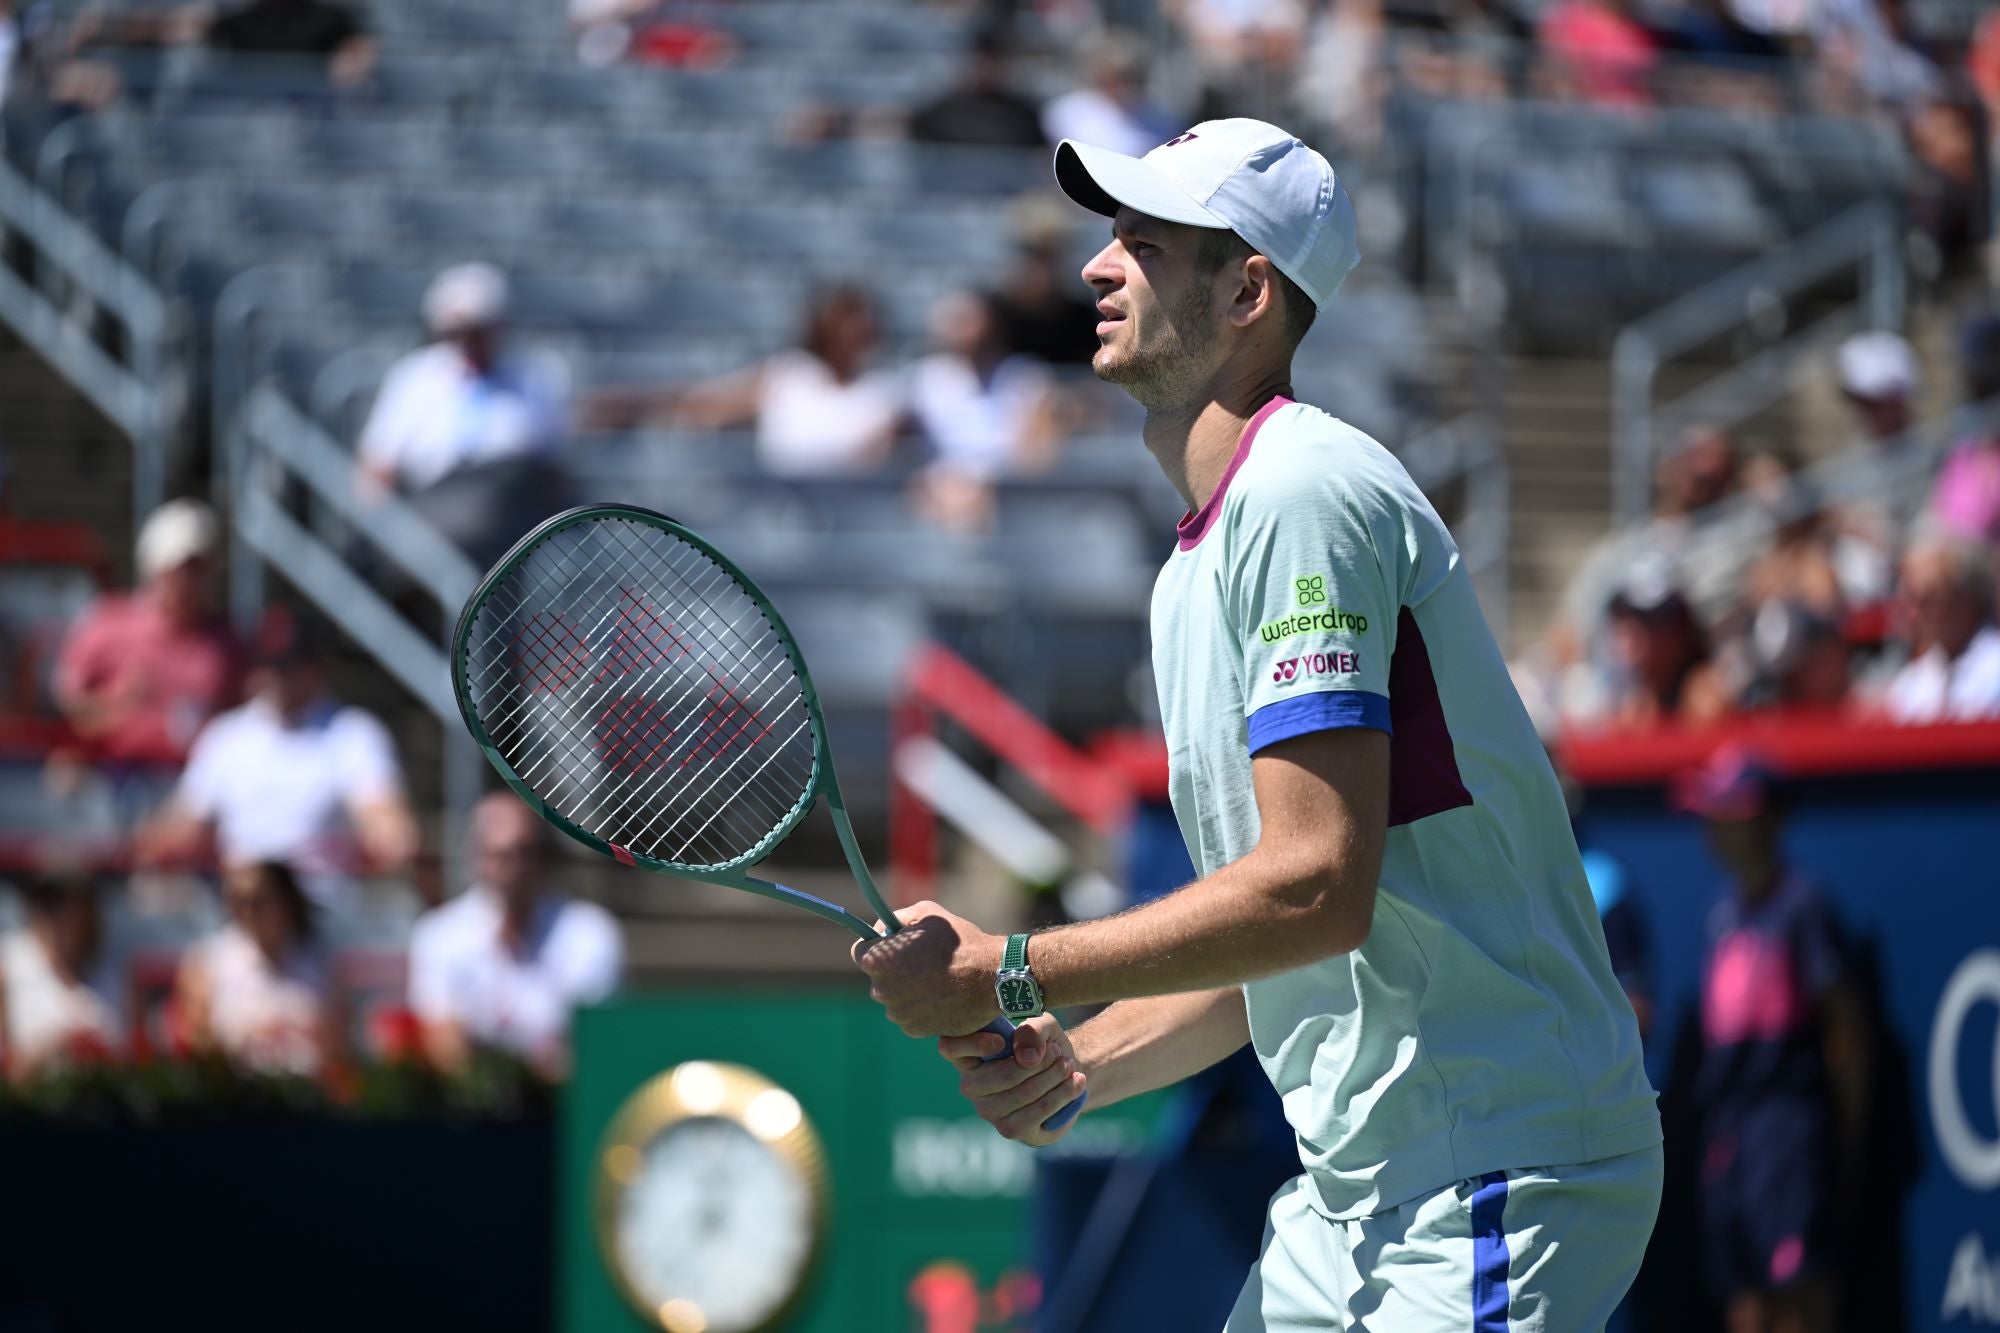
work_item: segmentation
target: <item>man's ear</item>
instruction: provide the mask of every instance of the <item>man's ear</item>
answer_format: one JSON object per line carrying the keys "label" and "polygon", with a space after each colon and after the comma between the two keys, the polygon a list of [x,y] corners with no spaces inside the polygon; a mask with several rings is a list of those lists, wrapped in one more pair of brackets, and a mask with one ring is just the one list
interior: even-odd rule
{"label": "man's ear", "polygon": [[1277,301],[1277,272],[1269,259],[1261,254],[1252,254],[1242,262],[1236,291],[1231,295],[1230,318],[1235,327],[1246,328],[1267,317],[1275,317]]}

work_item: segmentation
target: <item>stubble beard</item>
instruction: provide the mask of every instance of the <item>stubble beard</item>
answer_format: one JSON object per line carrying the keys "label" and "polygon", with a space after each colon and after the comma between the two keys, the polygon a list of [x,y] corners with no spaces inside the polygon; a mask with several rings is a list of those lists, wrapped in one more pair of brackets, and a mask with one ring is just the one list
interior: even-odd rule
{"label": "stubble beard", "polygon": [[[1205,379],[1204,369],[1205,353],[1218,335],[1209,320],[1208,291],[1197,281],[1172,305],[1170,314],[1160,321],[1162,327],[1149,339],[1140,339],[1120,355],[1107,357],[1113,350],[1111,343],[1101,347],[1092,360],[1093,371],[1102,381],[1115,384],[1151,412],[1168,411],[1185,405],[1200,389]],[[1136,322],[1127,317],[1127,334],[1137,334]]]}

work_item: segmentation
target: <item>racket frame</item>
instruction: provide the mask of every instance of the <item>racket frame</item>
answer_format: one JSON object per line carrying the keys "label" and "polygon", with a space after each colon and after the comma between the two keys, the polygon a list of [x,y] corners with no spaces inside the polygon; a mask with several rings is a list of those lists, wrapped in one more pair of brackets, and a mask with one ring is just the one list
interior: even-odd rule
{"label": "racket frame", "polygon": [[[867,939],[881,938],[883,932],[844,907],[798,889],[750,875],[746,868],[762,861],[802,821],[818,799],[824,796],[849,868],[868,903],[892,934],[897,924],[862,856],[837,778],[817,691],[798,645],[775,605],[731,559],[697,534],[669,516],[627,503],[592,503],[571,508],[543,520],[521,538],[487,572],[468,599],[453,629],[450,660],[453,692],[466,728],[497,773],[537,814],[576,841],[628,867],[721,885],[761,895],[810,912]],[[653,527],[684,543],[722,568],[754,605],[777,636],[799,684],[813,731],[813,771],[802,795],[789,812],[749,851],[729,862],[713,866],[671,862],[632,851],[585,829],[548,805],[505,759],[480,719],[469,678],[471,628],[493,593],[542,543],[569,527],[607,520],[624,520]]]}

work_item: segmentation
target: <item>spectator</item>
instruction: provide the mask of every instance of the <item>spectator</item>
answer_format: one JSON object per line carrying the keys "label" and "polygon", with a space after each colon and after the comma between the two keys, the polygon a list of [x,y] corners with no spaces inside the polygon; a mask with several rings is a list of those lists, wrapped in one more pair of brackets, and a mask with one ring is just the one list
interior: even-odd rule
{"label": "spectator", "polygon": [[682,69],[715,69],[727,65],[737,54],[738,42],[726,29],[701,22],[689,14],[672,15],[659,0],[568,0],[568,18],[578,37],[578,57],[585,66],[605,67],[623,60]]}
{"label": "spectator", "polygon": [[1835,1172],[1859,1158],[1868,1084],[1866,1039],[1851,997],[1835,922],[1818,888],[1786,862],[1773,776],[1752,754],[1730,746],[1676,783],[1676,803],[1705,821],[1711,850],[1729,874],[1727,891],[1710,911],[1702,983],[1702,1053],[1694,1087],[1703,1125],[1702,1218],[1709,1281],[1717,1298],[1726,1303],[1730,1329],[1831,1333]]}
{"label": "spectator", "polygon": [[[1969,540],[2000,548],[2000,430],[1982,422],[1972,435],[1955,446],[1943,464],[1929,502],[1930,515],[1947,531]],[[2000,315],[1982,315],[1967,325],[1961,348],[1961,372],[1967,404],[1974,406],[2000,400]]]}
{"label": "spectator", "polygon": [[2000,718],[2000,629],[1993,624],[1994,584],[1988,552],[1968,543],[1943,536],[1927,536],[1915,542],[1905,556],[1902,569],[1901,598],[1909,629],[1913,657],[1888,682],[1884,703],[1891,717],[1903,723]]}
{"label": "spectator", "polygon": [[55,690],[58,705],[76,732],[97,755],[118,763],[176,765],[184,762],[198,729],[241,696],[242,655],[238,643],[214,608],[212,593],[218,529],[214,514],[201,502],[184,498],[160,506],[143,525],[135,554],[141,585],[132,595],[103,597],[84,612],[65,643],[57,663]]}
{"label": "spectator", "polygon": [[1012,265],[1000,283],[994,298],[1010,350],[1052,365],[1088,367],[1101,344],[1095,331],[1099,316],[1093,303],[1080,295],[1074,266],[1064,254],[1072,232],[1067,206],[1050,211],[1046,195],[1026,195],[1015,208],[1014,229],[1017,247]]}
{"label": "spectator", "polygon": [[1211,85],[1203,107],[1189,118],[1197,122],[1227,114],[1227,108],[1216,103],[1218,96],[1226,102],[1233,89],[1256,95],[1268,78],[1291,72],[1302,49],[1306,22],[1305,7],[1297,0],[1174,0],[1166,9],[1182,30],[1188,49],[1202,65],[1204,77]]}
{"label": "spectator", "polygon": [[278,860],[296,868],[308,892],[323,906],[341,906],[351,891],[347,876],[358,869],[397,874],[407,867],[416,850],[416,832],[390,733],[376,717],[327,694],[324,634],[315,623],[282,608],[273,608],[259,628],[250,702],[215,718],[196,739],[188,765],[167,808],[139,841],[146,860],[192,859],[212,834],[225,865]]}
{"label": "spectator", "polygon": [[867,472],[885,462],[905,416],[905,392],[897,376],[869,368],[880,341],[875,301],[858,286],[836,286],[820,294],[809,308],[799,345],[734,375],[701,384],[665,391],[621,389],[600,390],[586,410],[592,426],[616,428],[662,413],[677,426],[711,432],[754,422],[758,457],[765,469],[780,476],[804,476]]}
{"label": "spectator", "polygon": [[1655,38],[1632,16],[1629,0],[1558,0],[1541,14],[1538,39],[1550,58],[1547,72],[1559,94],[1587,102],[1616,106],[1643,106],[1651,100],[1650,79],[1659,57]]}
{"label": "spectator", "polygon": [[1849,650],[1838,623],[1810,608],[1784,599],[1759,604],[1751,616],[1746,637],[1747,682],[1737,696],[1737,706],[1748,708],[1770,707],[1825,712],[1841,707],[1847,699],[1851,681]]}
{"label": "spectator", "polygon": [[560,1077],[567,1068],[567,1033],[572,1009],[606,999],[620,984],[624,948],[616,921],[599,906],[562,895],[549,886],[548,834],[543,822],[511,793],[488,794],[475,808],[471,828],[476,882],[456,899],[430,911],[415,926],[410,947],[410,1000],[423,1027],[425,1046],[434,1062],[448,1071],[463,1068],[473,1046],[499,1047],[527,1059],[552,1077]]}
{"label": "spectator", "polygon": [[328,80],[339,88],[361,85],[372,75],[379,52],[378,44],[351,10],[322,0],[248,0],[243,5],[219,13],[207,3],[125,13],[88,12],[69,28],[68,44],[73,51],[92,44],[148,46],[204,44],[218,51],[256,56],[299,55],[324,57]]}
{"label": "spectator", "polygon": [[918,141],[939,144],[1010,147],[1046,147],[1038,106],[1029,98],[1012,86],[1009,67],[1009,44],[1004,34],[994,28],[976,34],[956,86],[911,112],[908,122],[908,134]]}
{"label": "spectator", "polygon": [[219,50],[251,55],[306,54],[326,57],[329,80],[337,86],[350,87],[365,82],[372,72],[378,55],[377,44],[354,13],[347,8],[320,0],[251,0],[216,17],[206,26],[205,44]]}
{"label": "spectator", "polygon": [[119,1024],[96,975],[101,931],[97,883],[84,875],[49,872],[31,877],[20,888],[28,919],[24,928],[0,938],[0,1071],[19,1082],[47,1067],[67,1061],[94,1061],[108,1056],[120,1039]]}
{"label": "spectator", "polygon": [[1645,568],[1613,596],[1608,612],[1609,650],[1612,666],[1605,698],[1596,712],[1598,721],[1625,726],[1652,726],[1674,721],[1699,723],[1712,720],[1729,706],[1711,659],[1707,635],[1685,597],[1659,569]]}
{"label": "spectator", "polygon": [[1902,336],[1886,329],[1853,334],[1840,345],[1836,357],[1839,386],[1861,426],[1865,443],[1881,450],[1895,446],[1915,419],[1914,401],[1919,385],[1919,368],[1914,350]]}
{"label": "spectator", "polygon": [[980,479],[1045,468],[1055,445],[1049,375],[1039,363],[1011,352],[995,302],[983,292],[957,292],[940,299],[930,312],[930,332],[935,351],[918,362],[911,377],[912,415],[943,466]]}
{"label": "spectator", "polygon": [[315,1076],[342,1058],[345,1048],[345,1017],[327,956],[319,942],[313,910],[291,869],[281,862],[245,862],[228,868],[222,887],[230,923],[190,952],[180,971],[176,995],[180,1021],[194,1050],[218,1050],[240,1066],[261,1072]]}
{"label": "spectator", "polygon": [[431,521],[482,564],[498,556],[531,522],[548,512],[550,496],[562,488],[551,463],[567,436],[565,391],[556,377],[507,354],[506,338],[509,292],[506,278],[495,267],[474,263],[446,269],[430,284],[423,300],[423,317],[435,341],[401,359],[387,374],[358,445],[364,493],[376,497],[400,486]]}
{"label": "spectator", "polygon": [[1144,47],[1131,35],[1114,30],[1098,37],[1083,56],[1088,78],[1084,85],[1051,100],[1042,110],[1041,123],[1046,141],[1057,142],[1067,139],[1137,157],[1178,134],[1181,126],[1165,111],[1148,100],[1145,90],[1146,56]]}
{"label": "spectator", "polygon": [[19,23],[14,11],[13,0],[0,0],[0,108],[5,106],[10,84],[10,78],[15,60],[21,46],[21,36]]}

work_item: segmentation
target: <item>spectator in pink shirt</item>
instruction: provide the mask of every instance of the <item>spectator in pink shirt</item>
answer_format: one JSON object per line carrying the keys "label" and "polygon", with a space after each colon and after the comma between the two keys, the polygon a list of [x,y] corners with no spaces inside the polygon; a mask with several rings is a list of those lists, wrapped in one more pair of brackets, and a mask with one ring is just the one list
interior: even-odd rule
{"label": "spectator in pink shirt", "polygon": [[238,700],[242,668],[240,648],[212,605],[211,583],[218,533],[214,514],[199,501],[183,499],[164,504],[149,517],[136,544],[140,588],[128,595],[106,595],[83,614],[62,649],[56,672],[56,700],[73,727],[98,756],[127,763],[177,765],[185,761],[193,738],[210,717]]}
{"label": "spectator in pink shirt", "polygon": [[[1952,535],[1991,546],[2000,546],[2000,432],[1988,426],[1958,444],[1946,459],[1931,495],[1930,510],[1937,523]],[[2000,315],[1987,315],[1972,322],[1964,336],[1962,371],[1968,403],[1977,404],[2000,398]]]}
{"label": "spectator in pink shirt", "polygon": [[1543,12],[1538,35],[1553,64],[1549,72],[1558,82],[1558,91],[1576,99],[1606,105],[1644,105],[1651,101],[1649,79],[1659,58],[1656,38],[1632,16],[1627,0],[1560,0]]}

